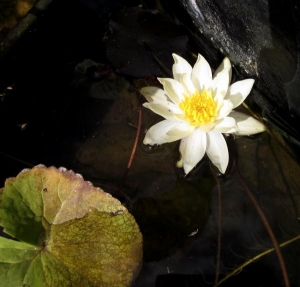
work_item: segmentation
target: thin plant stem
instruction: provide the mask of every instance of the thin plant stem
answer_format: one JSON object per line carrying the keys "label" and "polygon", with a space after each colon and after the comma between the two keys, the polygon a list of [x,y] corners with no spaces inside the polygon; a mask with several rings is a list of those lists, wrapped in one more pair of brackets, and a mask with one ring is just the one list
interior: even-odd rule
{"label": "thin plant stem", "polygon": [[5,153],[1,152],[0,151],[0,155],[2,155],[13,160],[28,166],[30,167],[34,167],[35,165],[31,163],[27,162],[15,157]]}
{"label": "thin plant stem", "polygon": [[237,173],[239,177],[241,183],[248,196],[253,203],[254,206],[260,217],[273,244],[275,252],[278,258],[279,263],[281,268],[285,287],[290,287],[289,281],[284,261],[278,243],[271,227],[264,213],[260,207],[256,199],[244,181],[238,169],[236,168]]}
{"label": "thin plant stem", "polygon": [[222,221],[222,204],[221,189],[220,184],[214,172],[212,170],[212,173],[214,177],[217,184],[218,196],[218,235],[217,254],[216,272],[215,277],[215,283],[216,285],[219,279],[220,263],[221,245],[221,239]]}
{"label": "thin plant stem", "polygon": [[136,151],[137,146],[141,130],[142,120],[142,108],[141,99],[139,95],[139,104],[138,115],[139,113],[138,120],[138,125],[134,143],[130,157],[126,168],[119,185],[117,191],[119,193],[120,193],[126,180],[128,174],[133,161],[134,156]]}
{"label": "thin plant stem", "polygon": [[[234,275],[235,275],[238,273],[247,266],[252,263],[258,260],[262,257],[274,251],[275,249],[276,248],[271,248],[261,253],[250,259],[245,262],[228,274],[214,285],[213,287],[215,287],[219,286],[227,280]],[[295,237],[287,241],[286,241],[279,245],[281,248],[295,241],[300,239],[300,235],[299,235]]]}

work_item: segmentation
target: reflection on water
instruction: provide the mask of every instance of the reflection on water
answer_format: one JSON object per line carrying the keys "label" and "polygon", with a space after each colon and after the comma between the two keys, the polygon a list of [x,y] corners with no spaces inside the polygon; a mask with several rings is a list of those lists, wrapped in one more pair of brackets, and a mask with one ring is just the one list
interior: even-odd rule
{"label": "reflection on water", "polygon": [[[105,73],[99,78],[75,74],[75,67],[89,57],[96,63],[106,62],[93,45],[100,45],[95,39],[97,20],[91,17],[78,31],[68,33],[69,40],[58,43],[54,40],[63,39],[65,31],[73,31],[69,25],[82,11],[78,8],[70,18],[53,7],[51,13],[59,13],[61,20],[56,23],[41,22],[35,36],[29,35],[7,59],[1,63],[1,75],[8,71],[1,83],[1,89],[13,84],[13,90],[0,101],[2,139],[0,144],[1,168],[1,180],[16,174],[23,168],[41,163],[48,165],[63,166],[82,174],[85,178],[121,199],[135,217],[144,236],[144,262],[139,276],[134,284],[135,287],[160,286],[205,286],[215,281],[218,247],[218,231],[221,226],[220,279],[246,261],[273,247],[271,240],[261,219],[240,180],[237,169],[247,186],[255,197],[268,220],[279,244],[286,242],[300,235],[300,166],[275,138],[268,133],[252,137],[227,138],[231,152],[230,173],[222,177],[214,177],[208,161],[204,159],[191,176],[185,179],[175,165],[178,158],[178,143],[173,143],[150,149],[142,145],[145,130],[160,120],[159,116],[144,108],[141,134],[133,162],[121,192],[116,191],[127,166],[137,131],[139,100],[138,88],[155,82],[155,78],[139,79],[126,78],[105,68]],[[223,286],[242,286],[245,282],[253,286],[282,286],[282,272],[275,253],[271,252],[226,281]],[[299,287],[300,277],[298,272],[300,244],[299,239],[281,248],[291,285]],[[105,84],[90,89],[93,83],[99,83],[105,79]],[[44,50],[44,59],[38,56],[37,50]],[[219,204],[218,185],[221,191],[221,207]],[[25,130],[18,125],[29,122]],[[221,208],[221,222],[219,218],[219,207]],[[61,53],[65,48],[66,54]]]}
{"label": "reflection on water", "polygon": [[[181,280],[204,282],[198,275],[203,274],[208,277],[207,282],[214,282],[218,240],[218,205],[219,201],[216,183],[207,161],[202,162],[193,174],[185,179],[176,172],[175,164],[178,157],[178,144],[167,144],[155,150],[146,149],[140,142],[123,191],[130,199],[130,211],[135,217],[144,236],[144,265],[140,275],[134,286],[154,286],[155,279],[162,286],[170,286],[174,279],[162,274],[193,274],[198,276],[176,278],[177,283]],[[238,169],[247,185],[258,201],[271,226],[279,244],[300,235],[299,217],[300,205],[299,180],[300,166],[273,137],[266,133],[253,137],[241,137],[229,139],[231,152],[234,157],[231,162],[232,173],[218,179],[221,188],[222,204],[222,218],[221,225],[222,231],[220,273],[221,277],[230,272],[246,261],[273,247],[272,243],[260,217],[242,185],[235,169]],[[128,122],[137,123],[137,108],[131,108],[131,115],[128,115],[128,102],[136,101],[137,96],[134,92],[131,96],[123,95],[111,105],[105,117],[105,125],[100,124],[94,132],[78,150],[76,168],[83,174],[94,175],[94,180],[105,185],[104,189],[114,192],[128,162],[136,131]],[[251,278],[253,286],[261,281],[254,281],[253,274],[261,274],[266,280],[266,284],[282,282],[281,270],[274,252],[262,258],[241,275],[232,278],[240,283]],[[298,281],[298,273],[292,266],[298,266],[300,260],[294,255],[300,246],[298,242],[294,242],[282,249],[292,283]],[[143,128],[147,128],[156,116],[144,109]],[[119,118],[121,123],[117,124],[109,118],[116,114],[128,116]],[[121,111],[117,101],[122,101],[126,110]]]}

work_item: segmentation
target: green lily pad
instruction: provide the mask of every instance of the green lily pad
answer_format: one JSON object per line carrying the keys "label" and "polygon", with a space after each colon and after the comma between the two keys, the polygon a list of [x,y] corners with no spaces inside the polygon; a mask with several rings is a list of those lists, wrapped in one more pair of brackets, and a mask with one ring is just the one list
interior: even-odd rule
{"label": "green lily pad", "polygon": [[3,286],[29,286],[33,287],[56,286],[88,286],[121,287],[130,286],[139,271],[142,258],[142,236],[133,217],[119,201],[104,191],[83,180],[82,176],[63,168],[47,167],[40,165],[30,170],[24,170],[15,178],[8,178],[0,193],[0,223],[4,228],[4,232],[20,241],[0,237],[0,281]]}

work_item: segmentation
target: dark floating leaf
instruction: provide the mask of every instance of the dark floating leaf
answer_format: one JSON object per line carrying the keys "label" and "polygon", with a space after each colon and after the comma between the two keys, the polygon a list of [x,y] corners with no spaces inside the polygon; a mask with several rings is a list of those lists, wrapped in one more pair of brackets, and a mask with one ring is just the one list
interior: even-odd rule
{"label": "dark floating leaf", "polygon": [[113,100],[118,98],[121,94],[126,92],[129,87],[129,83],[123,78],[116,75],[108,65],[97,63],[90,59],[85,59],[84,61],[78,64],[75,68],[75,75],[73,80],[72,85],[76,90],[80,90],[84,94],[93,98],[100,99]]}
{"label": "dark floating leaf", "polygon": [[168,18],[163,16],[157,12],[146,10],[139,8],[128,8],[113,14],[110,20],[104,43],[106,48],[106,55],[108,59],[121,73],[135,77],[156,76],[162,75],[162,66],[170,67],[173,64],[172,53],[182,54],[186,52],[188,39],[183,29]]}
{"label": "dark floating leaf", "polygon": [[191,182],[178,180],[174,186],[164,192],[155,196],[140,198],[135,202],[131,211],[135,216],[143,234],[145,250],[144,257],[144,261],[157,261],[170,256],[183,246],[198,240],[198,236],[202,231],[206,224],[210,213],[209,200],[211,186],[215,183],[211,179],[203,180],[201,187],[198,182]]}

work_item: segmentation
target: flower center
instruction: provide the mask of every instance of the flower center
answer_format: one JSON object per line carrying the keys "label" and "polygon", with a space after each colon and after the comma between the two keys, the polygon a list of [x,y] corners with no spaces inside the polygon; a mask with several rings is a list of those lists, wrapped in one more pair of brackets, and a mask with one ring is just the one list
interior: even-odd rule
{"label": "flower center", "polygon": [[193,95],[189,97],[185,96],[184,100],[178,104],[179,106],[184,113],[186,118],[190,121],[192,126],[199,126],[204,124],[211,123],[215,121],[215,117],[217,113],[217,107],[216,103],[212,97],[212,94],[210,90],[205,90],[200,93],[197,91]]}

